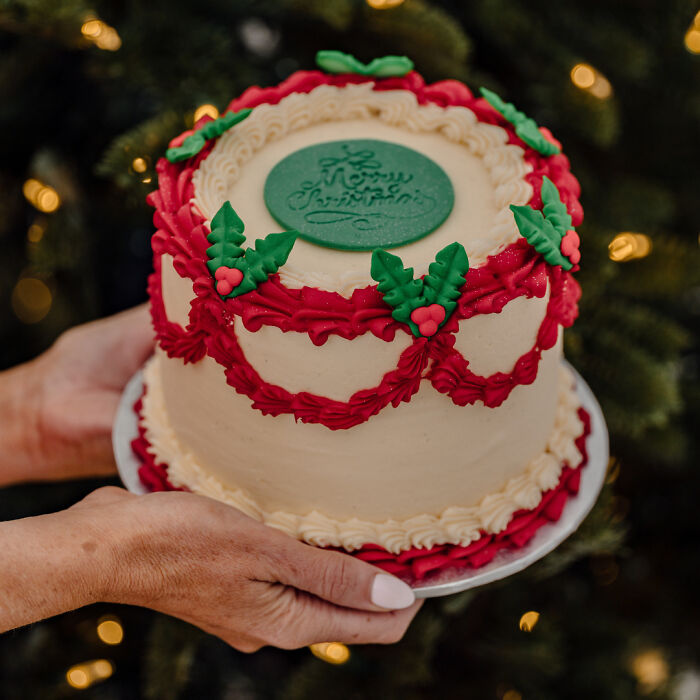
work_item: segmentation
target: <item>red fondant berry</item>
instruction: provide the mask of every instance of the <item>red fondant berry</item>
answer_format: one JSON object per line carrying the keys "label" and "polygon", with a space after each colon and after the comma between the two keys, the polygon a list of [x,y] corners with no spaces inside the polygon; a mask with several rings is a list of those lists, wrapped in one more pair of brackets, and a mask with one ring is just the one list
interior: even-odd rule
{"label": "red fondant berry", "polygon": [[560,249],[563,255],[565,255],[574,264],[578,263],[581,257],[580,250],[579,252],[580,239],[577,233],[573,230],[569,230],[562,239]]}
{"label": "red fondant berry", "polygon": [[240,284],[244,276],[242,271],[237,268],[231,268],[224,266],[220,266],[215,272],[215,277],[218,281],[216,285],[217,292],[222,296],[226,296],[231,293],[232,290]]}
{"label": "red fondant berry", "polygon": [[437,331],[440,323],[444,321],[446,315],[445,308],[439,304],[432,304],[428,306],[419,307],[413,310],[410,317],[413,322],[418,326],[419,331],[422,336],[427,337],[434,335]]}

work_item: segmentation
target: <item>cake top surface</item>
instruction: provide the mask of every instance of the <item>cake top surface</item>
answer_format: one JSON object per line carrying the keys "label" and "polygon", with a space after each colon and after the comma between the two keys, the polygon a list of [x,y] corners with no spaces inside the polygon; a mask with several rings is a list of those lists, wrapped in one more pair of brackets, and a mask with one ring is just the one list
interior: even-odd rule
{"label": "cake top surface", "polygon": [[522,263],[525,242],[550,265],[575,272],[580,255],[574,226],[582,221],[578,184],[558,143],[548,131],[487,89],[480,98],[457,80],[426,84],[405,57],[386,57],[365,65],[340,52],[320,52],[318,63],[328,71],[299,71],[275,88],[248,88],[220,119],[202,118],[192,131],[177,137],[158,167],[160,189],[148,199],[157,209],[155,221],[179,241],[177,247],[199,296],[206,286],[225,300],[241,300],[231,311],[241,311],[255,290],[254,304],[279,304],[279,290],[296,299],[295,289],[308,301],[312,289],[317,306],[338,309],[341,296],[356,310],[376,305],[377,290],[391,309],[391,316],[418,336],[420,324],[411,317],[434,314],[438,329],[446,324],[465,292],[464,282],[497,257],[517,266]]}

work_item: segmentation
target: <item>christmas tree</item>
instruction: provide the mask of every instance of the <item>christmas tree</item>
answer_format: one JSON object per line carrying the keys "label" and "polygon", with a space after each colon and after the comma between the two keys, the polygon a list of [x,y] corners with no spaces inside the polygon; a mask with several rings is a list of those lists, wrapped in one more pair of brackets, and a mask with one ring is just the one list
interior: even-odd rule
{"label": "christmas tree", "polygon": [[[495,92],[560,139],[582,185],[585,222],[579,229],[582,253],[580,318],[564,339],[566,355],[598,395],[610,430],[613,457],[604,494],[580,530],[553,554],[520,575],[485,588],[426,603],[403,641],[393,647],[328,645],[293,652],[265,649],[249,657],[181,622],[140,609],[102,605],[80,610],[0,637],[0,697],[11,699],[67,697],[76,692],[94,698],[337,698],[621,699],[644,697],[690,700],[700,697],[697,520],[700,360],[697,329],[700,312],[700,255],[697,220],[700,57],[700,6],[690,0],[589,2],[410,0],[203,0],[199,3],[7,0],[0,5],[1,158],[0,165],[0,369],[38,355],[66,327],[143,302],[150,265],[151,212],[144,199],[155,186],[155,164],[169,142],[205,112],[214,116],[250,84],[274,85],[298,68],[311,68],[318,49],[346,50],[365,63],[381,55],[409,55],[427,81],[455,78]],[[0,519],[12,519],[67,507],[104,481],[17,487],[0,491]]]}

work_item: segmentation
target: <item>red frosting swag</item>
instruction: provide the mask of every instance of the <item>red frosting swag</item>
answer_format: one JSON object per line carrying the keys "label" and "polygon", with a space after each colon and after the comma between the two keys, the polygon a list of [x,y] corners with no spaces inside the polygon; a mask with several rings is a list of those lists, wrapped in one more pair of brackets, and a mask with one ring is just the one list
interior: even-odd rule
{"label": "red frosting swag", "polygon": [[[407,327],[395,321],[375,285],[354,290],[350,298],[314,288],[291,289],[284,286],[277,274],[248,294],[224,301],[216,291],[215,282],[206,265],[207,229],[204,218],[190,203],[194,193],[192,175],[213,149],[213,140],[195,157],[175,165],[162,158],[158,163],[159,189],[148,196],[155,209],[153,245],[155,271],[149,281],[152,315],[158,341],[167,354],[193,363],[208,355],[223,365],[227,382],[237,391],[250,397],[253,407],[269,415],[292,414],[297,420],[322,424],[331,429],[347,429],[364,422],[387,406],[410,400],[424,378],[460,406],[480,401],[491,408],[501,404],[515,386],[534,382],[542,352],[555,344],[559,325],[570,326],[576,317],[580,288],[569,272],[548,265],[523,238],[469,271],[455,312],[435,336],[429,339],[417,337],[401,355],[397,367],[384,375],[378,387],[357,391],[346,403],[306,392],[293,393],[263,380],[246,358],[237,341],[235,330],[237,322],[253,333],[268,324],[285,331],[307,333],[314,344],[323,345],[331,334],[350,339],[368,332],[385,341],[392,342],[397,332],[410,333]],[[481,376],[470,371],[468,361],[454,347],[459,321],[479,314],[498,313],[514,297],[543,297],[550,282],[549,302],[533,348],[519,358],[510,372]],[[509,141],[522,147],[533,171],[526,177],[534,189],[530,205],[540,209],[542,205],[539,193],[544,174],[556,184],[575,225],[582,221],[578,183],[569,170],[568,160],[563,154],[544,158],[517,137],[511,125],[482,98],[475,98],[463,84],[451,80],[428,85],[414,71],[404,77],[373,81],[375,90],[410,90],[420,102],[469,107],[481,121],[496,124],[507,130]],[[274,104],[293,92],[307,93],[322,84],[339,85],[369,81],[361,76],[329,76],[317,71],[297,72],[276,88],[250,88],[229,105],[233,111],[265,103]],[[162,299],[160,255],[171,254],[178,275],[192,280],[194,292],[187,329],[167,319]],[[172,142],[177,146],[189,132]]]}
{"label": "red frosting swag", "polygon": [[[583,432],[574,442],[582,457],[578,467],[564,466],[558,484],[542,494],[542,498],[537,507],[531,510],[520,510],[514,513],[507,527],[501,532],[495,535],[482,532],[479,538],[467,546],[445,544],[427,548],[413,548],[394,554],[376,544],[368,543],[350,554],[375,565],[395,575],[419,581],[429,575],[451,567],[463,568],[468,567],[477,568],[491,561],[500,550],[523,547],[544,524],[558,520],[569,496],[578,493],[582,468],[587,464],[588,458],[586,443],[590,430],[590,416],[583,408],[579,408],[578,415],[584,426]],[[172,485],[168,478],[168,465],[156,462],[141,419],[142,400],[140,398],[133,408],[139,416],[139,435],[132,443],[132,449],[140,462],[139,477],[149,491],[183,490]],[[346,552],[341,548],[328,547],[337,551]]]}

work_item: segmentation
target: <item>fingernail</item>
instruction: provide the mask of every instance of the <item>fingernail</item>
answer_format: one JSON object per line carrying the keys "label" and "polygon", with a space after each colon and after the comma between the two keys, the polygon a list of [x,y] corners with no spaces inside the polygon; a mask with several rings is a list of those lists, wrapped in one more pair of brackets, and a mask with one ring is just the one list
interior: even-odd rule
{"label": "fingernail", "polygon": [[374,578],[371,590],[371,600],[373,604],[386,609],[402,609],[411,605],[415,600],[415,596],[412,589],[405,583],[396,577],[388,574],[377,574]]}

